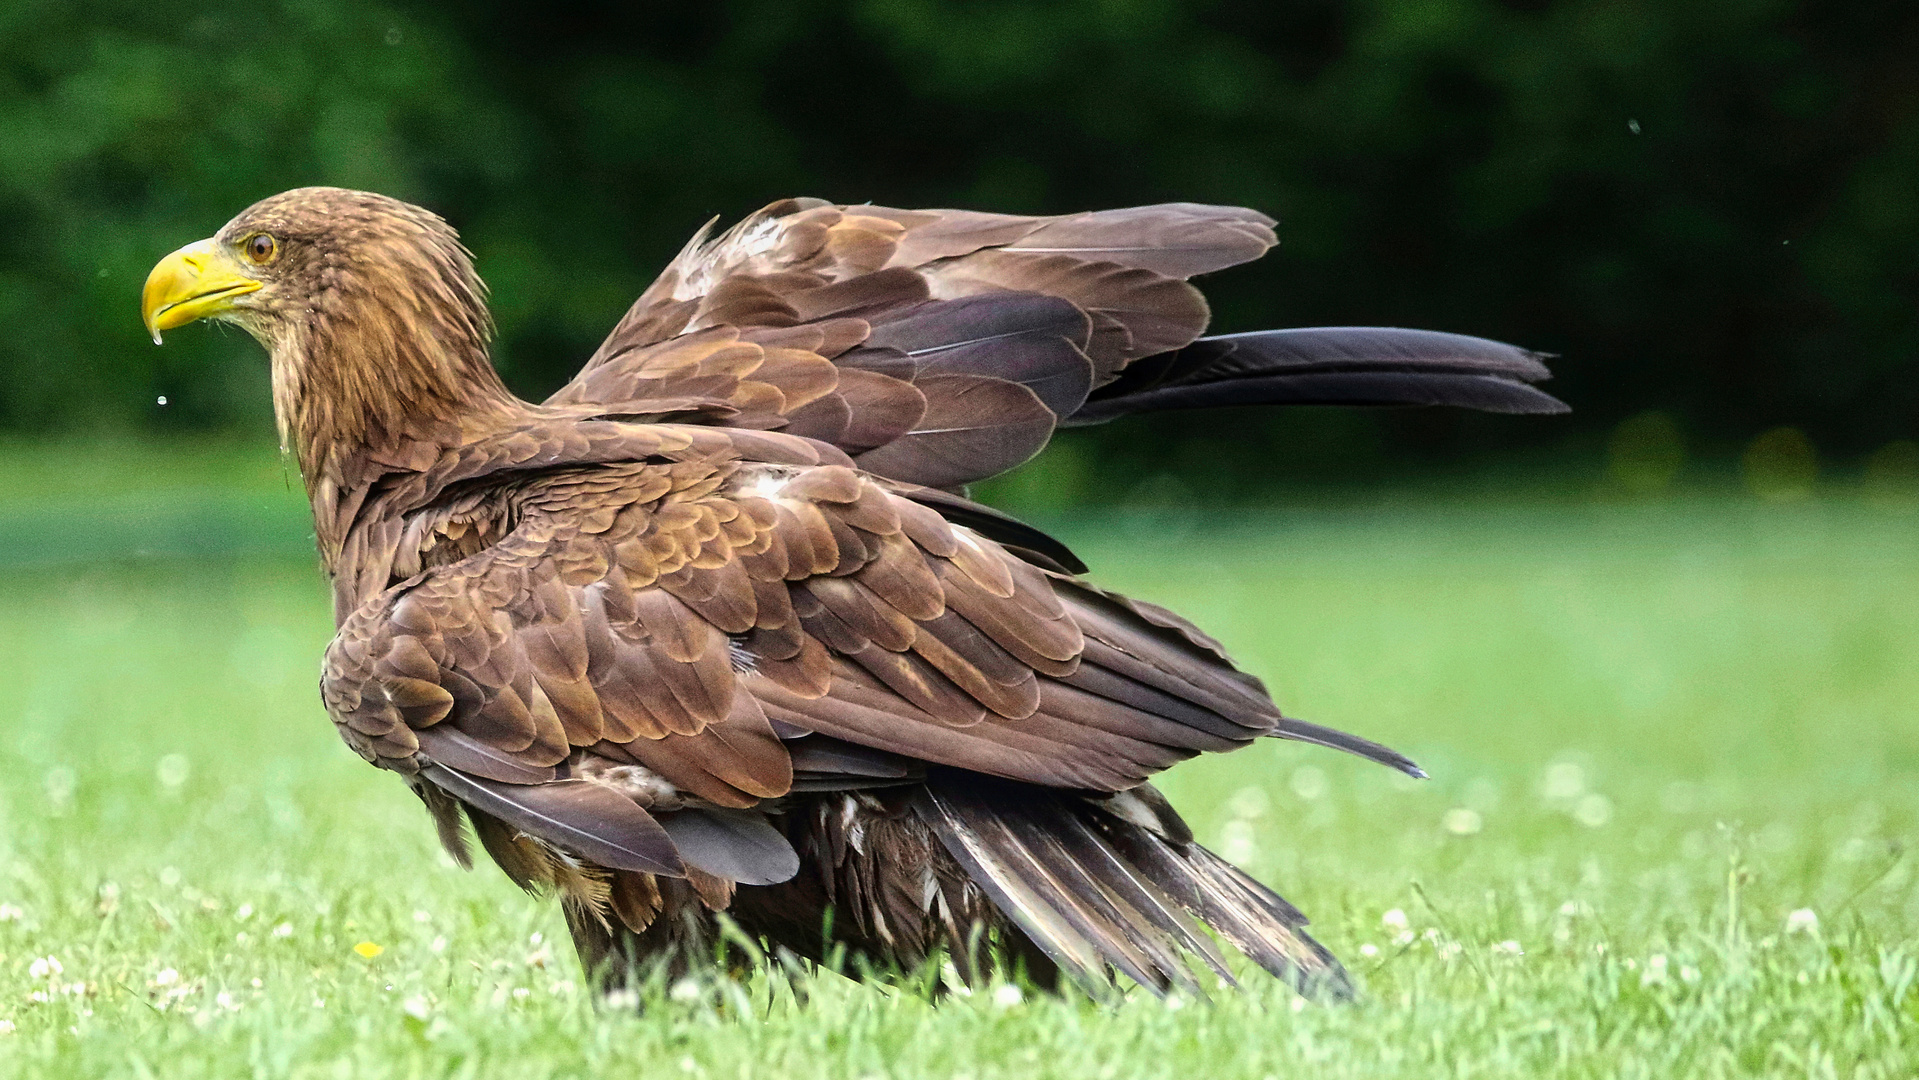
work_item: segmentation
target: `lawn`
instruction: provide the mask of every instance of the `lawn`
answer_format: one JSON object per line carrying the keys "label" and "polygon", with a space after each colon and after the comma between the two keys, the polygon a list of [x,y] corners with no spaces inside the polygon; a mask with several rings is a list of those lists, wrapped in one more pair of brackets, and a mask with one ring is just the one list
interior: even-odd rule
{"label": "lawn", "polygon": [[1108,584],[1186,611],[1272,684],[1289,712],[1387,741],[1419,758],[1434,778],[1418,783],[1318,748],[1272,744],[1174,769],[1163,785],[1201,835],[1299,903],[1363,988],[1357,1005],[1305,1005],[1264,977],[1203,1002],[1131,997],[1117,1008],[993,989],[939,1004],[821,974],[802,987],[760,977],[716,1003],[663,997],[641,1017],[598,1009],[584,991],[556,908],[520,895],[493,869],[461,874],[440,854],[414,797],[341,746],[317,703],[314,672],[331,624],[293,486],[270,453],[226,448],[104,448],[77,489],[41,448],[0,448],[0,901],[0,1075],[24,1077],[965,1077],[1910,1076],[1919,1065],[1919,898],[1906,845],[1919,815],[1919,508],[1836,489],[1787,506],[1711,490],[1642,503],[1566,494],[1501,501],[1424,492],[1210,519],[1151,512],[1049,520]]}

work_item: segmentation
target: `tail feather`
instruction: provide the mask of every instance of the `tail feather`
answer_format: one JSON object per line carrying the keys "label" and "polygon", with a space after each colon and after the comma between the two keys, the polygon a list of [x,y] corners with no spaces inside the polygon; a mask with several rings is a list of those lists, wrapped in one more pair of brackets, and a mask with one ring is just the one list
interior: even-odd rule
{"label": "tail feather", "polygon": [[1032,863],[989,815],[974,812],[961,793],[947,786],[936,792],[931,785],[915,793],[915,811],[931,826],[947,850],[1009,919],[1067,974],[1083,984],[1096,988],[1104,982],[1103,973],[1114,949],[1103,949],[1080,929],[1085,920],[1076,920],[1060,908],[1077,908],[1053,883],[1033,870]]}
{"label": "tail feather", "polygon": [[1351,993],[1346,975],[1332,955],[1303,932],[1306,919],[1286,901],[1198,845],[1168,838],[1186,830],[1153,828],[1067,793],[940,771],[915,796],[914,809],[979,886],[1030,941],[1069,975],[1098,995],[1110,989],[1109,969],[1115,969],[1159,995],[1174,989],[1201,993],[1187,957],[1197,957],[1224,978],[1232,979],[1224,959],[1200,927],[1204,923],[1262,967],[1306,992]]}
{"label": "tail feather", "polygon": [[1195,843],[1180,852],[1149,834],[1115,835],[1114,844],[1145,871],[1165,883],[1176,900],[1265,970],[1292,983],[1303,995],[1319,993],[1339,999],[1351,998],[1353,990],[1347,974],[1330,952],[1301,930],[1308,921],[1295,907],[1236,867]]}
{"label": "tail feather", "polygon": [[[1184,909],[1151,879],[1127,862],[1079,816],[1064,818],[1061,842],[1072,858],[1089,868],[1089,873],[1118,896],[1118,901],[1143,917],[1157,931],[1179,947],[1199,956],[1214,972],[1231,984],[1236,982],[1218,948]],[[1175,970],[1183,973],[1185,965],[1179,964]]]}
{"label": "tail feather", "polygon": [[1182,955],[1182,946],[1192,948],[1197,944],[1190,930],[1160,916],[1160,903],[1142,888],[1135,875],[1075,819],[1068,816],[1035,822],[1030,814],[1011,813],[999,816],[1004,829],[1029,853],[1033,865],[1074,902],[1062,908],[1086,936],[1102,943],[1112,965],[1137,982],[1163,991],[1174,986],[1196,995],[1201,992]]}

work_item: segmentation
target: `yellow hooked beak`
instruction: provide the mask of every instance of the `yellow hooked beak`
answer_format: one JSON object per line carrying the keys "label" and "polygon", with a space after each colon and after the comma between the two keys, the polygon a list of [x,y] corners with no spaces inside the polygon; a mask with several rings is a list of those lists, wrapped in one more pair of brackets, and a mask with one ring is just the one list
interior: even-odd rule
{"label": "yellow hooked beak", "polygon": [[161,343],[161,332],[232,309],[234,299],[262,288],[262,282],[245,275],[231,255],[211,238],[185,246],[163,258],[151,271],[142,291],[142,320],[157,344]]}

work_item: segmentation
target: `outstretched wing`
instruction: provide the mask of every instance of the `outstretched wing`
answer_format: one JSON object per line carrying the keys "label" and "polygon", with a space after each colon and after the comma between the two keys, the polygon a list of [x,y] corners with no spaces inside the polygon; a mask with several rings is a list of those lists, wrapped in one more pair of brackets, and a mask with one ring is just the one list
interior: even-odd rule
{"label": "outstretched wing", "polygon": [[783,430],[838,445],[869,472],[912,483],[951,488],[1005,471],[1039,452],[1059,424],[1098,422],[1127,412],[1228,403],[1457,404],[1519,412],[1557,411],[1564,406],[1525,385],[1547,374],[1535,355],[1483,339],[1413,340],[1388,331],[1333,329],[1290,342],[1285,357],[1272,361],[1280,347],[1236,338],[1200,338],[1210,317],[1203,295],[1185,279],[1257,258],[1275,243],[1272,219],[1247,209],[1179,203],[1052,217],[1023,217],[948,210],[910,211],[797,199],[772,204],[710,242],[702,231],[638,300],[580,374],[547,403],[635,416],[700,415],[706,422]]}
{"label": "outstretched wing", "polygon": [[[749,809],[792,790],[885,785],[939,764],[1061,789],[1119,791],[1200,750],[1229,750],[1266,734],[1322,739],[1281,716],[1256,680],[1235,670],[1209,639],[1166,611],[1114,597],[1016,556],[994,538],[995,518],[957,525],[904,489],[842,466],[799,467],[697,457],[676,463],[610,465],[544,476],[511,493],[512,531],[493,546],[389,588],[347,619],[328,654],[323,696],[348,742],[371,761],[416,774],[476,809],[612,868],[671,874],[686,864],[727,879],[759,884],[792,873],[792,851],[740,819],[713,819],[714,808]],[[714,840],[728,830],[757,838],[759,845]]]}

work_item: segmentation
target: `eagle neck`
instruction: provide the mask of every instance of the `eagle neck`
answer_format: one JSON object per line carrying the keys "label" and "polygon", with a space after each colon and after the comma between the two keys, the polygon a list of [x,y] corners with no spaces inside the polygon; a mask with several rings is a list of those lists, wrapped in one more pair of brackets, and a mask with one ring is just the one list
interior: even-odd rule
{"label": "eagle neck", "polygon": [[489,360],[485,316],[408,317],[392,311],[364,310],[336,318],[317,306],[311,317],[272,348],[275,411],[284,449],[294,454],[312,504],[322,557],[331,571],[373,484],[391,473],[423,471],[439,459],[443,451],[526,421],[534,409],[507,389]]}

